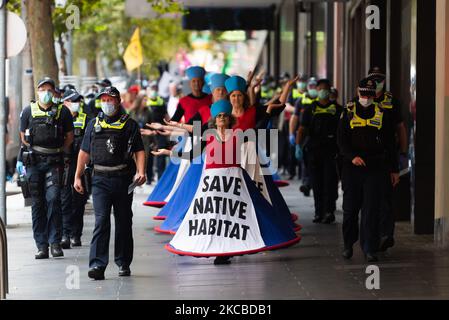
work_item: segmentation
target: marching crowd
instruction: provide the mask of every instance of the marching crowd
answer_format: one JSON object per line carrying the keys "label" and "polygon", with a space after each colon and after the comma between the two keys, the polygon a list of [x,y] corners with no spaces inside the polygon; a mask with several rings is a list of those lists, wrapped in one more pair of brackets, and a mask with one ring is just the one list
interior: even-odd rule
{"label": "marching crowd", "polygon": [[[158,81],[152,81],[144,88],[134,84],[122,95],[107,78],[99,82],[83,96],[71,84],[59,89],[51,78],[43,78],[37,85],[37,101],[33,101],[21,112],[20,129],[22,144],[16,170],[25,178],[32,201],[33,233],[37,248],[36,260],[64,256],[63,250],[81,245],[84,208],[91,194],[95,215],[95,226],[90,246],[89,278],[102,280],[109,260],[110,220],[112,209],[115,219],[115,263],[119,266],[119,276],[130,276],[133,254],[132,219],[133,190],[137,186],[157,182],[145,205],[161,208],[156,218],[163,221],[156,231],[175,235],[165,249],[176,254],[199,257],[215,257],[214,264],[228,264],[233,256],[292,246],[300,241],[298,215],[290,211],[278,187],[282,183],[278,173],[286,175],[288,180],[301,179],[300,191],[307,197],[313,195],[315,214],[313,223],[334,224],[339,181],[343,191],[343,258],[350,259],[357,240],[368,262],[378,261],[378,253],[394,246],[394,217],[391,204],[393,189],[399,182],[399,169],[405,167],[407,143],[405,128],[398,103],[385,88],[385,74],[375,66],[357,86],[357,96],[341,106],[338,102],[338,91],[328,79],[281,76],[278,88],[272,78],[251,72],[246,78],[218,73],[209,73],[201,67],[193,66],[186,70],[191,92],[183,96],[179,83],[171,82],[169,97],[158,96]],[[255,142],[246,135],[250,130],[278,129],[278,150],[268,150],[262,147],[257,132]],[[279,168],[273,168],[268,155],[277,155]],[[199,124],[200,134],[195,133],[195,124]]]}

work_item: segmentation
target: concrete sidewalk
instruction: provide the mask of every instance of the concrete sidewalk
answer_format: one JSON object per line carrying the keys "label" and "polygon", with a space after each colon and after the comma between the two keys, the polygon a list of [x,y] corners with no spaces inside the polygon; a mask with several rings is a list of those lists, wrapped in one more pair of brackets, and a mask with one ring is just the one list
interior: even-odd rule
{"label": "concrete sidewalk", "polygon": [[[367,265],[357,245],[352,261],[344,261],[340,255],[342,247],[341,226],[341,210],[337,216],[337,225],[316,225],[311,222],[314,214],[312,197],[305,198],[298,191],[299,181],[294,181],[290,186],[280,189],[293,212],[300,212],[300,222],[303,226],[301,243],[288,249],[233,258],[230,265],[215,266],[212,259],[175,256],[162,248],[172,237],[155,233],[152,228],[162,223],[151,219],[158,211],[141,205],[152,188],[147,186],[136,189],[133,207],[134,213],[134,238],[135,244],[134,261],[131,267],[133,276],[128,278],[118,278],[118,269],[113,262],[113,233],[111,237],[110,261],[105,281],[93,281],[87,278],[89,245],[95,219],[90,206],[86,213],[82,248],[64,250],[65,257],[60,259],[34,260],[35,248],[31,228],[30,207],[23,207],[23,199],[20,194],[9,196],[7,200],[8,210],[8,235],[10,292],[7,299],[255,299],[449,299],[449,253],[434,248],[432,236],[413,236],[410,223],[398,223],[397,230],[396,246],[381,257],[381,261],[377,264],[380,269],[380,290],[368,290],[365,285]],[[73,277],[79,269],[79,289],[73,287]]]}

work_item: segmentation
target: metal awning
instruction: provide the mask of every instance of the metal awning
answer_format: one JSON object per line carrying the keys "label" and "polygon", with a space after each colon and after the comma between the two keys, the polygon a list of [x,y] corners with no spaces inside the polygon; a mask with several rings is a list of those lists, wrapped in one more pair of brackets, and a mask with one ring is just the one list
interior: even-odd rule
{"label": "metal awning", "polygon": [[[269,7],[273,5],[279,5],[283,0],[178,0],[187,8],[236,8],[236,9],[245,7],[246,8],[265,8]],[[156,16],[147,0],[125,0],[125,12],[127,16],[137,18],[152,18]]]}

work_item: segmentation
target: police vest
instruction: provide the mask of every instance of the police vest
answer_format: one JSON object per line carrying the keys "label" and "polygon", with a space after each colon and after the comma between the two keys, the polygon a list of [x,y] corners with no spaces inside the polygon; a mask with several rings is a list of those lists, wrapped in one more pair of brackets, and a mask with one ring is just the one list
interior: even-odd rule
{"label": "police vest", "polygon": [[163,106],[164,104],[164,100],[160,97],[158,96],[156,100],[148,99],[147,98],[146,105],[148,107],[152,107]]}
{"label": "police vest", "polygon": [[73,123],[74,127],[74,139],[73,148],[75,152],[79,152],[81,144],[84,136],[87,118],[87,114],[80,112],[77,117],[74,121]]}
{"label": "police vest", "polygon": [[126,134],[125,126],[130,116],[126,114],[120,117],[120,119],[112,123],[108,123],[101,117],[97,115],[92,133],[91,145],[92,161],[94,165],[98,165],[106,167],[119,167],[126,168],[131,158],[130,150],[132,141],[130,139]]}
{"label": "police vest", "polygon": [[318,100],[318,98],[313,98],[315,99],[310,98],[308,95],[304,94],[304,96],[302,98],[301,103],[303,106],[310,105],[314,102]]}
{"label": "police vest", "polygon": [[[30,143],[32,147],[39,147],[51,149],[58,149],[62,147],[64,143],[64,133],[62,124],[60,120],[62,105],[53,105],[49,111],[44,111],[40,109],[37,102],[30,103],[32,120],[30,122],[30,133],[31,139]],[[59,153],[61,151],[55,151],[55,153]]]}
{"label": "police vest", "polygon": [[101,100],[99,99],[95,99],[95,108],[97,109],[101,109]]}
{"label": "police vest", "polygon": [[292,92],[292,98],[296,100],[300,98],[303,98],[305,94],[300,92],[298,89],[293,89]]}
{"label": "police vest", "polygon": [[270,99],[272,98],[274,93],[273,89],[266,90],[265,88],[262,88],[261,93],[261,98],[264,99]]}
{"label": "police vest", "polygon": [[326,114],[335,115],[337,111],[337,109],[335,104],[332,104],[325,108],[323,108],[316,104],[312,112],[312,113],[314,116],[318,114]]}
{"label": "police vest", "polygon": [[357,127],[373,127],[379,130],[382,128],[383,116],[383,109],[379,107],[379,103],[374,103],[375,109],[375,113],[373,117],[369,119],[364,119],[358,116],[356,112],[356,106],[354,102],[351,102],[347,104],[348,114],[350,117],[350,128],[353,129]]}
{"label": "police vest", "polygon": [[339,119],[337,115],[337,107],[335,104],[331,104],[326,107],[322,107],[315,101],[312,106],[312,119],[309,131],[312,140],[313,138],[313,143],[317,143],[321,145],[324,143],[328,143],[330,139],[334,139],[336,137],[336,133]]}
{"label": "police vest", "polygon": [[388,92],[385,92],[383,98],[383,100],[379,103],[381,108],[386,109],[392,109],[393,107],[392,100],[393,96],[392,93]]}

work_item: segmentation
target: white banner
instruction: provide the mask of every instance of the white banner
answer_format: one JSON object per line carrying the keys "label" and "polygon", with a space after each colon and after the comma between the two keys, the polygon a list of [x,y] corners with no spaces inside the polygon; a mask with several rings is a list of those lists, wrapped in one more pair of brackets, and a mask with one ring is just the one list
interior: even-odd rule
{"label": "white banner", "polygon": [[234,167],[232,168],[220,168],[204,170],[195,196],[179,229],[170,243],[176,250],[201,254],[208,253],[227,253],[242,252],[259,249],[265,247],[260,231],[254,207],[243,176],[241,168]]}

